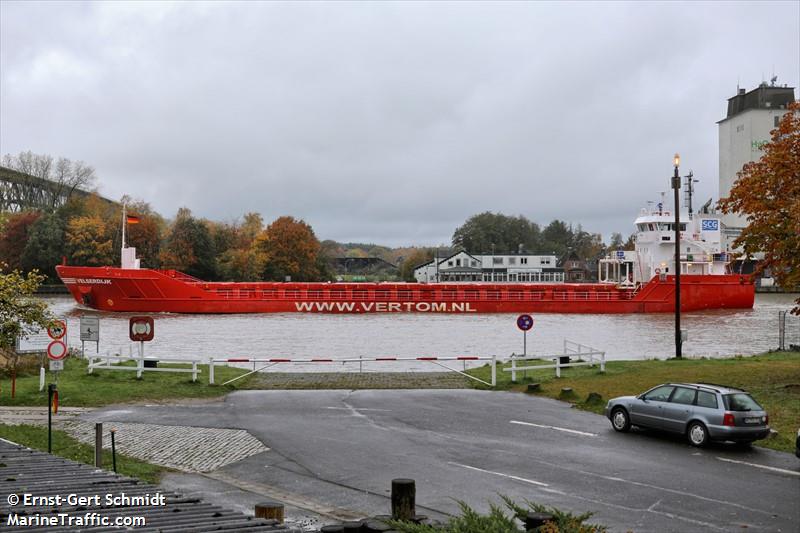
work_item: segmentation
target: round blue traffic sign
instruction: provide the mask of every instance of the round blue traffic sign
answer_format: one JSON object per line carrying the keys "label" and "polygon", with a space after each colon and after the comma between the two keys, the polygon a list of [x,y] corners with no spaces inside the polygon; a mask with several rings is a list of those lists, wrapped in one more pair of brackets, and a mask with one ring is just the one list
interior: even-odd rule
{"label": "round blue traffic sign", "polygon": [[530,315],[524,314],[517,317],[517,325],[520,330],[527,331],[533,328],[534,319]]}

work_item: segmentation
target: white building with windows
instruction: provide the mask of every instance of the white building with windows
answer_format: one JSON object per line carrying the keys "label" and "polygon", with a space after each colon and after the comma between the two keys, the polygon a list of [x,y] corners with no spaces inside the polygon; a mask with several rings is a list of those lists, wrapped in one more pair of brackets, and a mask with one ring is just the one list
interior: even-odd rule
{"label": "white building with windows", "polygon": [[[770,131],[776,128],[781,119],[788,111],[787,106],[794,101],[794,88],[786,86],[775,86],[776,77],[769,86],[765,81],[759,87],[748,92],[744,89],[739,89],[737,95],[729,99],[726,118],[718,122],[719,130],[719,198],[728,197],[739,172],[745,163],[759,160],[763,155],[763,146],[771,140]],[[747,224],[745,217],[734,214],[727,214],[722,217],[723,228],[724,250],[731,251],[732,243]]]}
{"label": "white building with windows", "polygon": [[414,273],[416,281],[429,283],[440,282],[531,282],[564,283],[564,269],[557,267],[557,259],[555,255],[524,255],[520,254],[476,255],[461,251],[452,256],[428,262],[415,268]]}

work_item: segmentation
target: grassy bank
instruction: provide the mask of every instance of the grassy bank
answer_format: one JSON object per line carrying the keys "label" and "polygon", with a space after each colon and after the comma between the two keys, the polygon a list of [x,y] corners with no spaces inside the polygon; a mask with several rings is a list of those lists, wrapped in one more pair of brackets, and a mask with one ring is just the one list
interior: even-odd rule
{"label": "grassy bank", "polygon": [[[702,382],[722,384],[746,389],[770,414],[770,424],[778,433],[777,437],[757,442],[758,445],[784,451],[793,451],[796,432],[800,424],[800,355],[796,352],[774,352],[751,357],[739,357],[723,359],[700,359],[629,361],[607,362],[605,373],[600,373],[597,367],[575,367],[562,370],[562,378],[555,378],[554,369],[527,371],[527,379],[521,379],[522,373],[518,373],[518,384],[511,383],[510,372],[497,371],[498,389],[527,391],[527,383],[541,383],[539,394],[572,402],[578,407],[601,414],[608,399],[619,396],[637,394],[664,382]],[[489,381],[490,370],[487,365],[469,372]],[[602,401],[590,403],[585,402],[590,392],[600,393]],[[572,388],[575,396],[560,398],[561,388]]]}
{"label": "grassy bank", "polygon": [[[31,448],[46,451],[48,442],[47,431],[45,427],[25,425],[6,425],[0,424],[0,437]],[[56,455],[79,462],[94,465],[94,448],[79,442],[64,432],[53,430],[52,435],[52,452]],[[161,474],[168,469],[119,454],[117,454],[117,473],[152,483],[157,483]],[[104,463],[103,467],[108,470],[112,470],[112,459],[110,451],[105,451],[103,455]]]}
{"label": "grassy bank", "polygon": [[[144,372],[142,379],[136,379],[136,371],[97,370],[92,374],[87,374],[85,359],[70,358],[65,361],[65,370],[59,373],[58,380],[59,402],[62,407],[87,407],[130,402],[158,402],[177,399],[215,398],[239,388],[247,388],[248,377],[226,386],[208,386],[207,364],[199,366],[202,372],[194,384],[191,380],[191,373]],[[39,374],[17,376],[15,398],[11,399],[11,379],[5,375],[0,381],[0,406],[47,406],[47,389],[39,393]],[[244,374],[246,370],[217,366],[215,370],[215,383],[222,383],[234,377]],[[53,382],[53,374],[47,372],[47,383]],[[189,367],[189,365],[159,365],[163,367]]]}

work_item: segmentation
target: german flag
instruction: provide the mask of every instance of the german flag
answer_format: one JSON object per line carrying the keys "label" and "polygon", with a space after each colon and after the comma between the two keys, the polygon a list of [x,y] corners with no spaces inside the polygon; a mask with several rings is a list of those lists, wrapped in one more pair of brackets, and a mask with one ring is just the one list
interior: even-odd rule
{"label": "german flag", "polygon": [[137,216],[132,215],[128,215],[127,214],[126,219],[127,224],[137,224],[140,222],[140,218]]}

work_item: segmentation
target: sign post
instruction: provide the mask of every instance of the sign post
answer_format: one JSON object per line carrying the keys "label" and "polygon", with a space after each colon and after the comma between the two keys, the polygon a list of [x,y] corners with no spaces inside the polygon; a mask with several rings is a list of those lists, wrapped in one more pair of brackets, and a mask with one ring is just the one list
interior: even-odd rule
{"label": "sign post", "polygon": [[84,345],[87,341],[96,343],[96,352],[99,353],[99,332],[100,330],[99,317],[82,315],[80,318],[80,337],[82,345],[82,356],[85,357],[84,350],[85,346]]}
{"label": "sign post", "polygon": [[68,348],[64,341],[66,340],[67,326],[66,321],[62,320],[56,320],[48,327],[47,331],[48,335],[52,340],[47,347],[47,355],[50,361],[50,371],[55,374],[55,381],[57,384],[58,378],[58,372],[63,370],[64,366],[64,360],[68,354]]}
{"label": "sign post", "polygon": [[[518,316],[516,323],[518,328],[523,331],[523,357],[527,357],[527,331],[533,327],[534,320],[529,314],[523,314]],[[512,357],[512,382],[516,382],[516,360]]]}
{"label": "sign post", "polygon": [[137,378],[141,378],[144,365],[144,342],[151,341],[154,337],[154,321],[152,317],[148,316],[135,316],[130,318],[129,323],[129,337],[132,341],[140,343],[139,352],[140,359],[139,364],[139,368],[137,372]]}

